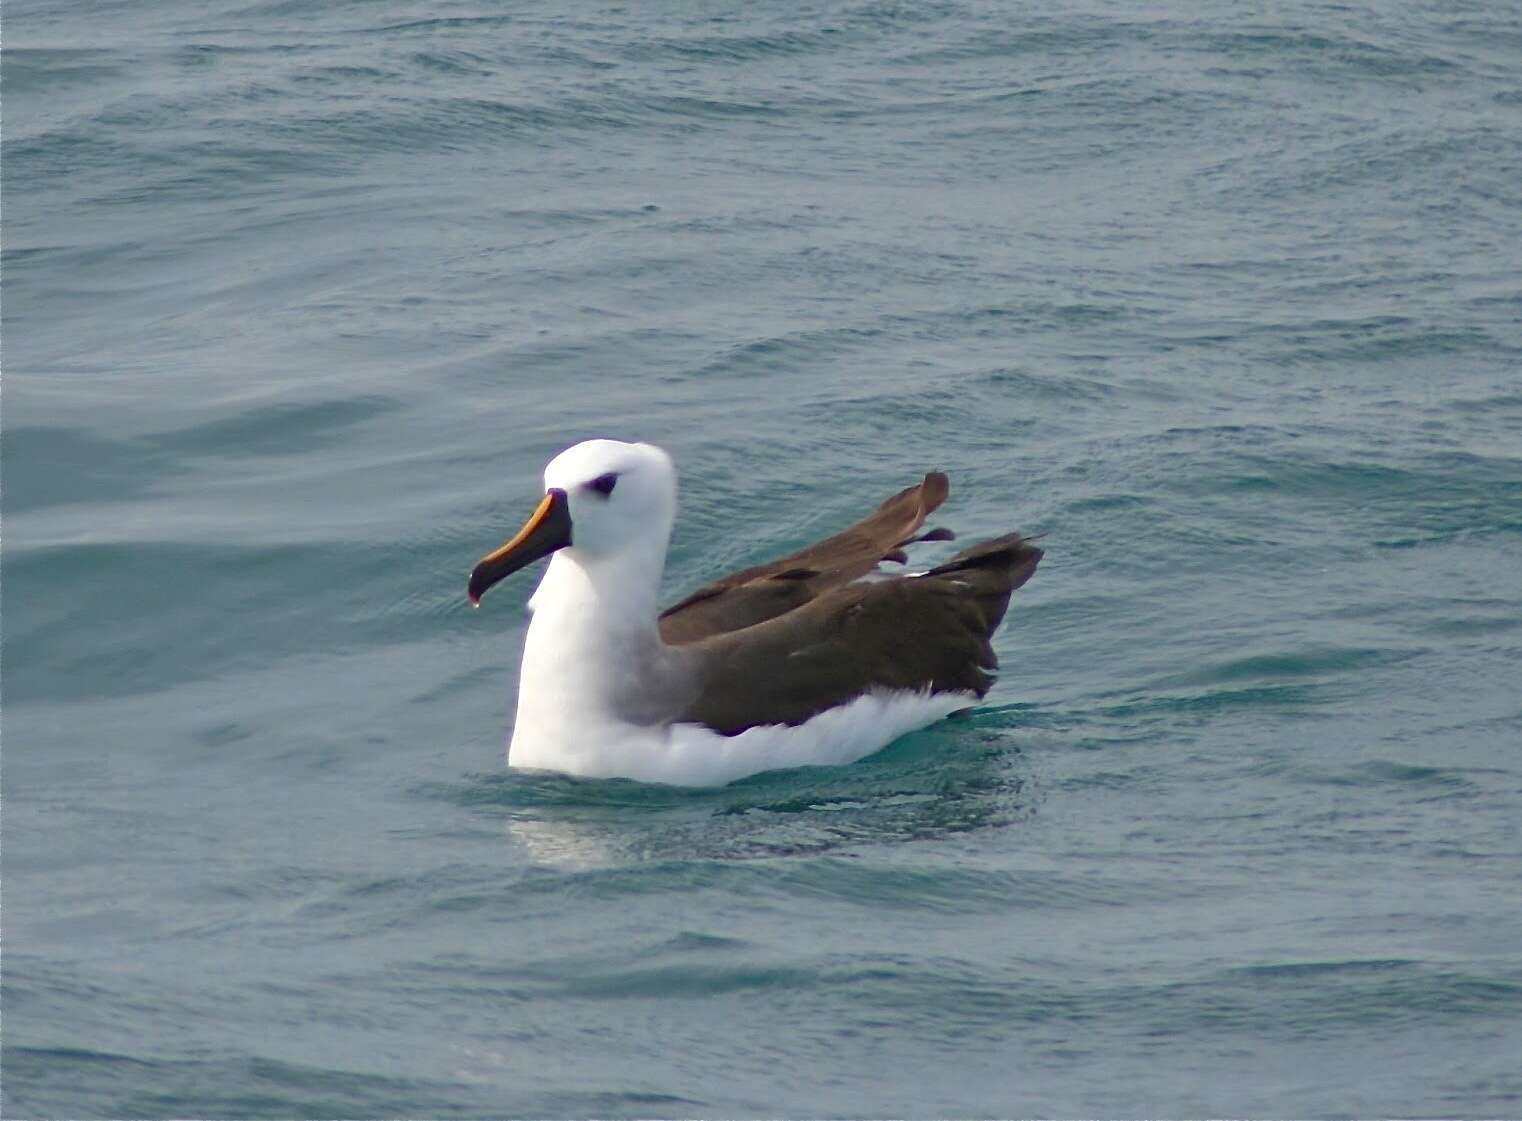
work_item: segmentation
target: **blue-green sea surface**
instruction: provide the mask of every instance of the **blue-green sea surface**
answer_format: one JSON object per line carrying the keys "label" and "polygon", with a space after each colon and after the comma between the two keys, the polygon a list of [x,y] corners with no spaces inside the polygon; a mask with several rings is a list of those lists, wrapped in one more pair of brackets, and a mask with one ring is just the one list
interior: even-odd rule
{"label": "blue-green sea surface", "polygon": [[[890,2],[519,5],[463,0],[14,1],[5,8],[3,349],[3,1114],[8,1117],[1313,1116],[1518,1116],[1522,1101],[1522,17],[1514,3],[1285,4]],[[533,508],[546,458],[592,434],[663,444],[684,474],[665,598],[833,531],[934,467],[954,480],[943,520],[963,536],[1044,532],[1047,557],[996,641],[1004,674],[984,705],[848,767],[777,772],[706,792],[509,771],[503,764],[532,572],[513,577],[472,613],[464,577]]]}

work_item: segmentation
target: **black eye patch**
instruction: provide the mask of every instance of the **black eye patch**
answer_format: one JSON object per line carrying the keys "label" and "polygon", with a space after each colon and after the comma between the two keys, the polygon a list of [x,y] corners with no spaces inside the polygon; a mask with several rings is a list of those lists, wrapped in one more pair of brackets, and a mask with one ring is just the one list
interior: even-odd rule
{"label": "black eye patch", "polygon": [[602,475],[584,485],[589,489],[595,491],[604,497],[608,497],[613,491],[618,480],[618,474],[610,472]]}

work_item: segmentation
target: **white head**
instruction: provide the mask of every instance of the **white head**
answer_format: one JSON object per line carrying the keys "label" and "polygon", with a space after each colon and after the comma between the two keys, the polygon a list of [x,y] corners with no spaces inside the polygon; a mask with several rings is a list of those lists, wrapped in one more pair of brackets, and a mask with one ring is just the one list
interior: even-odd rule
{"label": "white head", "polygon": [[472,573],[468,590],[472,603],[501,578],[550,553],[562,549],[585,568],[629,558],[654,567],[657,581],[675,518],[677,485],[675,469],[667,453],[653,445],[599,439],[579,443],[556,456],[544,470],[545,497],[526,525],[510,541],[481,560]]}
{"label": "white head", "polygon": [[668,454],[654,445],[599,439],[582,442],[557,455],[546,467],[544,477],[546,493],[558,488],[566,493],[572,529],[571,550],[586,560],[600,559],[635,547],[646,548],[657,542],[663,554],[675,518],[677,483],[674,466]]}

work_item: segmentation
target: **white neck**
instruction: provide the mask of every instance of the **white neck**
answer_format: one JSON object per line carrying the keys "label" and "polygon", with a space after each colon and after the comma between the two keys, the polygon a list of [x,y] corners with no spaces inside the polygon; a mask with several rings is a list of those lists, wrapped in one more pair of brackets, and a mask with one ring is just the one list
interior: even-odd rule
{"label": "white neck", "polygon": [[561,633],[569,637],[580,632],[591,632],[604,643],[609,636],[655,630],[657,597],[665,560],[666,541],[656,543],[632,546],[610,557],[588,557],[571,547],[556,552],[529,603],[535,622],[552,619]]}
{"label": "white neck", "polygon": [[520,765],[533,765],[531,758],[543,751],[568,752],[605,734],[610,725],[645,722],[645,708],[661,699],[672,660],[658,633],[656,604],[666,547],[664,542],[625,550],[609,558],[582,557],[573,547],[556,553],[529,604],[533,614],[525,643],[516,716],[510,757]]}

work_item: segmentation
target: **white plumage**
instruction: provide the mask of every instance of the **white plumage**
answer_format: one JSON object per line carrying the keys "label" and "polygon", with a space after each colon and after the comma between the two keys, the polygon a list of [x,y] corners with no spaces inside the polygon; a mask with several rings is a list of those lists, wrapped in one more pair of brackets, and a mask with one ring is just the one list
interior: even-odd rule
{"label": "white plumage", "polygon": [[866,757],[904,735],[977,702],[972,693],[915,693],[899,691],[866,694],[794,726],[779,724],[754,727],[732,736],[720,735],[701,725],[688,723],[639,727],[610,718],[588,719],[549,734],[531,720],[526,732],[521,730],[524,714],[521,706],[507,760],[512,766],[553,770],[594,778],[624,777],[640,781],[685,786],[717,786],[768,770],[811,765],[845,765]]}

